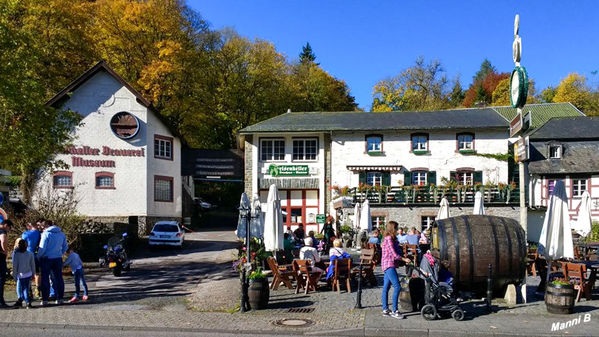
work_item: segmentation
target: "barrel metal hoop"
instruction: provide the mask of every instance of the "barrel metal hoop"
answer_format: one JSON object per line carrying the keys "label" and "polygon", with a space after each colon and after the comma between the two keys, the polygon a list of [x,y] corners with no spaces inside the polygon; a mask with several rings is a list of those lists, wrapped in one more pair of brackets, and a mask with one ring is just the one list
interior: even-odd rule
{"label": "barrel metal hoop", "polygon": [[512,245],[511,238],[507,224],[503,218],[499,218],[503,224],[505,231],[507,240],[508,254],[508,266],[510,275],[512,275],[513,271],[513,262]]}
{"label": "barrel metal hoop", "polygon": [[546,293],[553,296],[562,297],[575,297],[575,295],[571,293],[558,293],[550,291],[547,290]]}
{"label": "barrel metal hoop", "polygon": [[497,219],[493,217],[490,217],[489,220],[492,229],[495,246],[495,268],[496,272],[499,271],[500,256],[499,251],[499,246],[497,232],[496,226],[496,222],[492,220]]}
{"label": "barrel metal hoop", "polygon": [[[524,270],[518,270],[523,272],[521,273],[525,273],[525,264],[522,261],[527,258],[526,247],[525,245],[523,248],[522,244],[523,240],[522,239],[522,235],[519,229],[522,229],[520,228],[516,228],[515,230],[517,238],[518,244],[518,261],[520,261],[519,265],[520,269],[524,266]],[[526,238],[525,237],[524,242],[526,242]]]}
{"label": "barrel metal hoop", "polygon": [[440,238],[441,245],[440,250],[441,248],[440,256],[442,260],[447,260],[449,259],[448,255],[447,246],[447,241],[446,239],[447,235],[446,230],[445,221],[439,221],[438,224],[438,231]]}
{"label": "barrel metal hoop", "polygon": [[452,227],[453,231],[453,235],[455,250],[456,258],[455,256],[456,272],[456,283],[460,281],[461,277],[460,254],[459,234],[457,226],[455,223],[455,218],[451,218]]}
{"label": "barrel metal hoop", "polygon": [[471,228],[468,219],[468,217],[464,215],[462,217],[464,221],[467,233],[469,245],[468,247],[469,251],[470,269],[470,284],[474,284],[474,263],[473,244]]}

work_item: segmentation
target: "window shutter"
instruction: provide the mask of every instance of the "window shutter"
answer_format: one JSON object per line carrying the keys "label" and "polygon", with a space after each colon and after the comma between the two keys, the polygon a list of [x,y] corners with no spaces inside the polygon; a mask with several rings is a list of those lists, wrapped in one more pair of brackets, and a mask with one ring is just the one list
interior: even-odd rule
{"label": "window shutter", "polygon": [[430,184],[435,184],[436,186],[436,172],[434,171],[429,171],[427,174],[427,183]]}
{"label": "window shutter", "polygon": [[482,175],[482,171],[475,171],[473,175],[474,183],[481,183],[482,185],[482,179],[483,181]]}
{"label": "window shutter", "polygon": [[390,186],[391,184],[391,180],[390,173],[388,172],[383,172],[382,177],[382,185],[386,186]]}
{"label": "window shutter", "polygon": [[411,172],[408,171],[404,173],[404,186],[407,186],[412,184],[411,177]]}
{"label": "window shutter", "polygon": [[359,183],[364,184],[366,184],[366,180],[367,180],[366,176],[366,172],[362,171],[363,172],[359,172]]}
{"label": "window shutter", "polygon": [[456,177],[456,173],[458,172],[455,171],[450,171],[450,181],[457,181]]}

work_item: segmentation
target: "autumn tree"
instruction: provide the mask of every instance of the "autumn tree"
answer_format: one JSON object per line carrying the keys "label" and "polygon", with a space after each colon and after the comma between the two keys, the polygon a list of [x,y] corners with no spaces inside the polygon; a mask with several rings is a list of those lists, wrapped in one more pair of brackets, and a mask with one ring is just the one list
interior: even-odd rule
{"label": "autumn tree", "polygon": [[448,106],[448,95],[447,90],[448,80],[440,61],[434,60],[426,63],[423,57],[419,57],[415,62],[415,65],[401,72],[399,75],[380,81],[374,86],[372,110],[377,112],[394,111],[431,110],[438,109],[442,109]]}
{"label": "autumn tree", "polygon": [[587,115],[599,115],[599,95],[597,92],[593,92],[586,83],[586,77],[575,73],[571,73],[559,83],[555,91],[555,95],[553,98],[553,102],[569,102],[571,103]]}
{"label": "autumn tree", "polygon": [[483,104],[485,105],[493,103],[493,93],[500,82],[511,75],[508,73],[497,73],[495,68],[486,58],[482,63],[479,70],[475,75],[472,83],[465,94],[463,105],[467,107],[471,107],[477,104]]}
{"label": "autumn tree", "polygon": [[544,103],[552,103],[556,93],[556,88],[551,86],[549,86],[543,90],[542,91],[539,95],[539,99]]}

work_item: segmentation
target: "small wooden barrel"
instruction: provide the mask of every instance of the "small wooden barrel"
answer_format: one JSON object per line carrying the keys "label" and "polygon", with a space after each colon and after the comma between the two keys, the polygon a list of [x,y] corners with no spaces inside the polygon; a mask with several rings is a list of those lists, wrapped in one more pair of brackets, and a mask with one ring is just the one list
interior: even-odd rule
{"label": "small wooden barrel", "polygon": [[248,298],[250,306],[252,310],[266,309],[268,304],[269,298],[269,285],[267,279],[258,279],[250,281],[248,292]]}
{"label": "small wooden barrel", "polygon": [[482,215],[464,215],[435,221],[437,226],[433,232],[433,248],[439,249],[441,260],[448,260],[457,288],[484,294],[487,287],[488,267],[489,263],[492,269],[494,290],[497,295],[510,283],[518,284],[522,282],[525,274],[527,253],[525,233],[518,222],[510,218]]}
{"label": "small wooden barrel", "polygon": [[576,292],[572,284],[568,285],[550,284],[546,286],[545,302],[548,312],[558,314],[569,314],[573,313],[575,302]]}

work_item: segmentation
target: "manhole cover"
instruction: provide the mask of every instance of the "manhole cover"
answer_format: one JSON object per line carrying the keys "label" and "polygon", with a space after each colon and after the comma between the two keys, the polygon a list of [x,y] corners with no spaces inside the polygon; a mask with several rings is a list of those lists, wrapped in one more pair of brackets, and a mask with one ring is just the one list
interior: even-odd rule
{"label": "manhole cover", "polygon": [[310,320],[306,319],[301,319],[291,318],[289,319],[283,319],[274,321],[273,323],[275,326],[288,327],[296,328],[299,327],[306,327],[311,325],[315,323],[314,322]]}
{"label": "manhole cover", "polygon": [[316,309],[314,308],[290,308],[288,311],[288,313],[310,313],[314,311]]}

